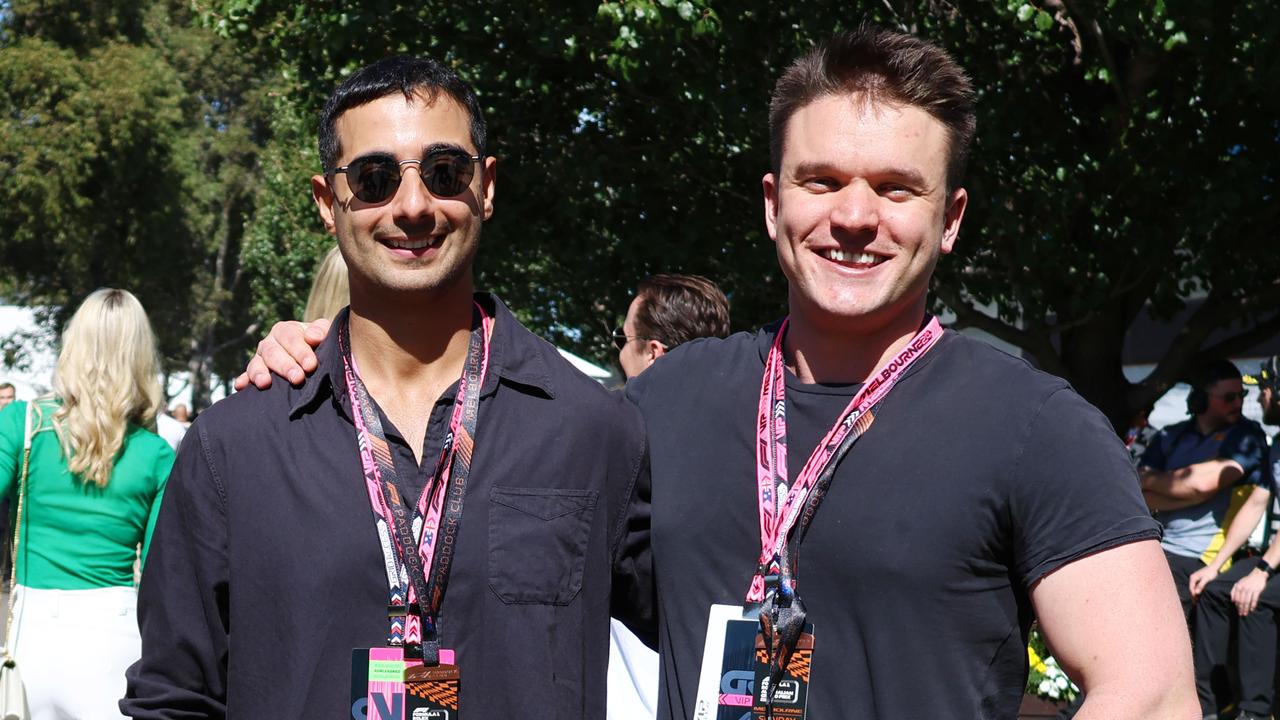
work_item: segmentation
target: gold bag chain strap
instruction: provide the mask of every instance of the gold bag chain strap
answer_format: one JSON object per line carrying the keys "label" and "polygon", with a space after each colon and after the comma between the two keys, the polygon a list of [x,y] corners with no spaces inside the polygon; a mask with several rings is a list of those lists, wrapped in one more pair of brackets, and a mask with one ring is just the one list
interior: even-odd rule
{"label": "gold bag chain strap", "polygon": [[5,634],[4,663],[11,666],[13,659],[14,640],[12,632],[14,621],[16,574],[16,565],[18,557],[18,547],[21,536],[21,531],[32,438],[32,414],[35,401],[30,401],[26,408],[24,424],[23,457],[19,486],[18,503],[14,526],[13,545],[11,556],[11,572],[9,582],[9,600]]}

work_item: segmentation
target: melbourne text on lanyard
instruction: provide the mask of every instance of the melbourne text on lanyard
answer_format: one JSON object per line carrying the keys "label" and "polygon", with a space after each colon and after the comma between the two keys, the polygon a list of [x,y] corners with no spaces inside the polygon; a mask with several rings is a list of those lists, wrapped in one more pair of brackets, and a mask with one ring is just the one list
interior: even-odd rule
{"label": "melbourne text on lanyard", "polygon": [[405,657],[421,657],[425,666],[439,665],[439,638],[437,620],[448,579],[463,510],[476,429],[479,398],[489,360],[489,342],[494,320],[477,304],[464,370],[453,405],[449,428],[433,477],[414,508],[407,507],[396,482],[397,473],[376,407],[357,371],[351,354],[349,320],[342,323],[338,334],[366,486],[381,543],[389,589],[387,645],[405,647]]}
{"label": "melbourne text on lanyard", "polygon": [[856,440],[873,424],[879,405],[912,363],[928,351],[944,333],[935,316],[910,341],[905,348],[874,373],[853,398],[840,417],[811,454],[795,483],[788,488],[785,407],[785,362],[782,343],[790,320],[783,320],[767,357],[761,391],[757,430],[757,476],[761,547],[759,563],[746,597],[748,607],[759,607],[760,632],[768,659],[771,695],[783,673],[804,626],[806,613],[796,590],[795,557],[798,545],[829,486],[837,466]]}

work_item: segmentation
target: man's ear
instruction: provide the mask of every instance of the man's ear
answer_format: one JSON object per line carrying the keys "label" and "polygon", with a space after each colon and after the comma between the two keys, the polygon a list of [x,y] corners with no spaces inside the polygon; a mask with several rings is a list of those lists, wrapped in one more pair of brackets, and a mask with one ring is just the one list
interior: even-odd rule
{"label": "man's ear", "polygon": [[487,220],[492,216],[494,208],[493,204],[496,191],[497,161],[495,157],[489,156],[484,159],[482,165],[482,185],[481,189],[483,200],[483,219]]}
{"label": "man's ear", "polygon": [[765,221],[768,234],[771,239],[776,241],[777,235],[776,227],[778,204],[778,186],[777,177],[772,173],[768,173],[762,177],[762,185],[765,213]]}
{"label": "man's ear", "polygon": [[958,188],[950,193],[944,219],[944,231],[941,243],[940,249],[943,254],[951,253],[958,236],[964,213],[967,206],[967,191],[963,188]]}
{"label": "man's ear", "polygon": [[311,179],[312,196],[327,233],[334,235],[336,231],[334,216],[334,206],[335,199],[332,188],[325,175],[314,175]]}
{"label": "man's ear", "polygon": [[646,356],[650,362],[655,361],[667,352],[666,346],[656,340],[651,339],[646,341]]}

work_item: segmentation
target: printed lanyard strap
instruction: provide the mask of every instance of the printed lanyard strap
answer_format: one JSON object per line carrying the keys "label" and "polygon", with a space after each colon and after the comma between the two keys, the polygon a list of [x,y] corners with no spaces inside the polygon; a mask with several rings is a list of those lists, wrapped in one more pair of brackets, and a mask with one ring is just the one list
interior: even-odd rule
{"label": "printed lanyard strap", "polygon": [[869,429],[883,400],[912,363],[930,349],[943,334],[939,321],[934,317],[896,356],[874,373],[849,403],[840,418],[812,452],[793,487],[787,487],[787,472],[785,405],[785,364],[782,347],[789,320],[783,320],[768,354],[762,383],[757,430],[757,473],[761,542],[761,555],[746,598],[748,606],[759,606],[760,629],[768,659],[770,681],[767,701],[771,713],[773,693],[802,631],[807,613],[795,589],[793,562],[796,552],[791,547],[803,537],[834,476],[835,469],[856,440]]}
{"label": "printed lanyard strap", "polygon": [[479,320],[470,335],[466,363],[453,406],[450,424],[430,485],[424,490],[413,513],[404,502],[397,485],[398,475],[375,404],[358,374],[350,352],[349,319],[339,327],[339,341],[366,486],[379,535],[389,587],[389,646],[406,645],[406,655],[415,656],[420,651],[425,664],[436,665],[439,661],[439,644],[436,620],[446,588],[462,514],[474,445],[480,391],[487,371],[493,321],[477,303],[475,312]]}

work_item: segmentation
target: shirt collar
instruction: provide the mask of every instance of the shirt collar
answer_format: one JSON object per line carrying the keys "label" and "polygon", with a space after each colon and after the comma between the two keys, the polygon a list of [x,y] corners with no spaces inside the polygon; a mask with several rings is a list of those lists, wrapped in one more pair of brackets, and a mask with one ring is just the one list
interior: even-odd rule
{"label": "shirt collar", "polygon": [[[489,368],[481,392],[481,397],[493,394],[501,380],[538,389],[554,399],[555,391],[543,350],[543,342],[521,324],[498,296],[488,293],[475,293],[475,299],[495,321],[490,341]],[[295,417],[327,396],[331,396],[342,413],[350,420],[351,412],[343,362],[337,339],[337,330],[349,312],[344,308],[335,320],[328,334],[315,351],[319,368],[299,387],[290,387],[290,418]],[[451,387],[447,394],[455,392]]]}

